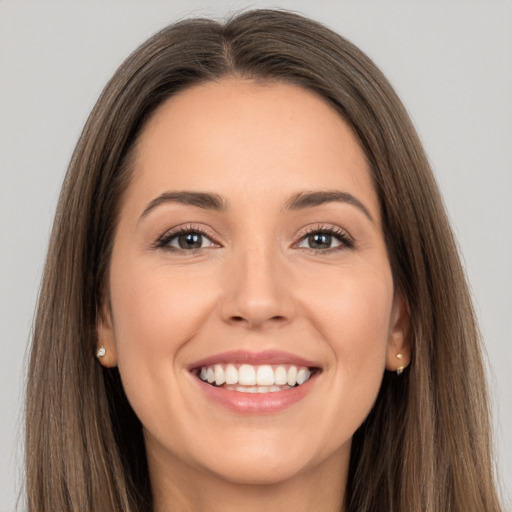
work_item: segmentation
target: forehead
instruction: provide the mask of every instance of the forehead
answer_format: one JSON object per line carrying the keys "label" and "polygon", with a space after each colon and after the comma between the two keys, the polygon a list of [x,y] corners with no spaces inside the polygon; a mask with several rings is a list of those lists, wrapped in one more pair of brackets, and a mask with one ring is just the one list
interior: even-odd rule
{"label": "forehead", "polygon": [[192,87],[179,93],[162,104],[148,123],[139,138],[135,154],[133,186],[155,195],[167,190],[191,190],[214,191],[222,195],[248,194],[251,190],[261,199],[270,199],[275,192],[343,188],[349,193],[361,188],[366,193],[374,193],[366,158],[351,129],[335,109],[319,96],[301,87],[285,83],[268,82],[264,83],[231,78]]}

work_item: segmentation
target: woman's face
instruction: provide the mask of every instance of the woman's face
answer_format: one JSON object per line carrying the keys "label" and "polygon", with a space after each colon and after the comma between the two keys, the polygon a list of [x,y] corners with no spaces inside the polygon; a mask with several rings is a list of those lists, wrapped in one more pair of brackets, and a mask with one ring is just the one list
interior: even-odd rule
{"label": "woman's face", "polygon": [[291,85],[227,79],[187,89],[164,103],[145,128],[139,140],[133,164],[133,178],[123,198],[113,249],[109,277],[110,303],[99,326],[100,343],[106,346],[105,364],[117,364],[128,399],[143,424],[150,466],[187,474],[208,474],[237,483],[271,483],[324,468],[341,474],[347,468],[351,438],[370,411],[378,392],[384,370],[403,365],[396,353],[408,354],[404,338],[409,316],[400,295],[395,292],[384,240],[378,201],[364,154],[348,126],[327,103],[307,90]]}

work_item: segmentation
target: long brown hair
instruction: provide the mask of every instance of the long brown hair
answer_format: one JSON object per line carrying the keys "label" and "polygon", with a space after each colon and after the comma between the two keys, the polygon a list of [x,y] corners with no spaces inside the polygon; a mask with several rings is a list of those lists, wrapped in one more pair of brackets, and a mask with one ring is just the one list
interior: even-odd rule
{"label": "long brown hair", "polygon": [[368,57],[346,40],[314,21],[284,11],[258,10],[240,14],[223,24],[207,19],[188,20],[169,26],[148,40],[123,63],[103,91],[86,124],[71,161],[60,196],[41,288],[32,346],[27,392],[26,457],[28,509],[33,512],[60,511],[138,512],[151,509],[151,495],[141,425],[127,401],[116,369],[103,369],[95,359],[97,314],[102,300],[121,197],[131,177],[130,156],[142,128],[161,103],[183,88],[228,76],[293,83],[323,96],[351,126],[369,160],[382,211],[385,236],[395,284],[406,296],[411,312],[412,363],[400,377],[386,372],[375,406],[353,438],[346,502],[348,512],[392,511],[485,512],[501,510],[494,486],[488,408],[479,337],[468,289],[440,194],[411,121],[387,80]]}

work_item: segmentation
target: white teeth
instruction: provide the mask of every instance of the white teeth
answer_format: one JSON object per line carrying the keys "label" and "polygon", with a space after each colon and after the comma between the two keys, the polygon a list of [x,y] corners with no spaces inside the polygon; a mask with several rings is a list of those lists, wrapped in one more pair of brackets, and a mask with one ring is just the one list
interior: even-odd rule
{"label": "white teeth", "polygon": [[295,386],[297,382],[297,367],[293,366],[290,366],[287,373],[287,382],[289,386]]}
{"label": "white teeth", "polygon": [[237,389],[238,391],[243,390],[244,392],[251,393],[256,393],[258,392],[258,388],[256,387],[247,387],[243,388],[239,387]]}
{"label": "white teeth", "polygon": [[282,390],[290,389],[290,387],[286,385],[284,386],[245,386],[233,385],[223,386],[228,390],[241,392],[248,393],[262,393],[284,391]]}
{"label": "white teeth", "polygon": [[198,377],[203,381],[216,386],[222,386],[228,389],[252,393],[264,393],[280,391],[299,385],[304,384],[311,376],[311,370],[306,367],[299,367],[292,365],[287,367],[283,365],[276,366],[268,365],[263,365],[255,366],[247,364],[243,364],[238,367],[234,364],[214,364],[216,365],[202,367],[198,373]]}
{"label": "white teeth", "polygon": [[216,385],[219,386],[225,383],[225,373],[221,365],[218,364],[214,366],[215,382]]}
{"label": "white teeth", "polygon": [[264,366],[259,366],[257,370],[256,379],[258,386],[269,386],[274,385],[274,372],[271,366],[267,365],[262,365]]}
{"label": "white teeth", "polygon": [[287,374],[286,369],[282,366],[278,366],[280,367],[277,367],[274,373],[274,384],[279,386],[287,384]]}
{"label": "white teeth", "polygon": [[239,371],[239,384],[248,386],[256,384],[256,372],[254,367],[250,365],[245,364],[240,366]]}
{"label": "white teeth", "polygon": [[[229,363],[226,367],[225,376],[226,384],[232,385],[233,384],[237,384],[238,382],[238,371],[234,365],[230,364]],[[202,375],[202,372],[204,368],[200,371]]]}
{"label": "white teeth", "polygon": [[297,384],[300,385],[307,381],[308,380],[310,376],[310,372],[309,370],[305,368],[301,368],[298,372],[297,377]]}

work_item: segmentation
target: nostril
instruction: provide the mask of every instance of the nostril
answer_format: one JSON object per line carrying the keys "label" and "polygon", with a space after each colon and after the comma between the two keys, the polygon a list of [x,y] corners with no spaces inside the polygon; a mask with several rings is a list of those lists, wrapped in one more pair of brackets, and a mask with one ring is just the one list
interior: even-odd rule
{"label": "nostril", "polygon": [[253,316],[235,315],[230,316],[228,321],[232,326],[236,326],[240,328],[256,329],[256,330],[265,328],[265,326],[268,328],[279,328],[287,324],[288,320],[286,316],[282,315],[276,315],[265,318],[260,318]]}
{"label": "nostril", "polygon": [[[249,320],[242,316],[236,315],[237,316],[232,316],[231,319],[234,322],[239,323],[244,322],[251,323]],[[272,317],[271,317],[266,321],[281,322],[286,321],[286,317],[281,315],[277,315]]]}

